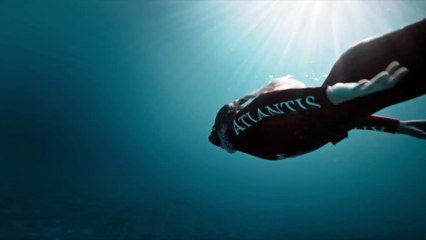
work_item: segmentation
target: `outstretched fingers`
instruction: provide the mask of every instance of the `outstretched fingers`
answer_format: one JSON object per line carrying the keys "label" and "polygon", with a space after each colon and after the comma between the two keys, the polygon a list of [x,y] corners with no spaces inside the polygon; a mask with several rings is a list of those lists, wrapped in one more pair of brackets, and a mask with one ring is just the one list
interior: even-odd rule
{"label": "outstretched fingers", "polygon": [[385,70],[379,73],[370,80],[364,79],[354,83],[337,83],[327,88],[327,95],[330,100],[333,104],[339,104],[355,98],[370,94],[377,92],[386,90],[391,88],[397,83],[408,73],[408,69],[404,67],[401,67],[399,63],[394,61],[387,66]]}
{"label": "outstretched fingers", "polygon": [[400,67],[400,63],[396,61],[393,61],[386,67],[385,72],[387,72],[391,75],[396,72],[396,69],[397,71]]}
{"label": "outstretched fingers", "polygon": [[390,85],[393,86],[397,83],[408,73],[408,69],[406,67],[402,67],[399,62],[395,61],[393,61],[386,67],[385,72],[387,72],[389,75],[389,80],[388,80]]}
{"label": "outstretched fingers", "polygon": [[399,81],[405,77],[408,72],[408,69],[405,67],[399,67],[394,73],[390,75],[390,79],[389,79],[392,84],[393,85],[394,85],[399,82]]}
{"label": "outstretched fingers", "polygon": [[371,81],[374,86],[374,90],[377,91],[388,89],[392,87],[397,84],[400,80],[404,78],[404,76],[408,73],[408,69],[406,67],[402,67],[397,61],[393,61],[387,66],[385,70],[376,75]]}

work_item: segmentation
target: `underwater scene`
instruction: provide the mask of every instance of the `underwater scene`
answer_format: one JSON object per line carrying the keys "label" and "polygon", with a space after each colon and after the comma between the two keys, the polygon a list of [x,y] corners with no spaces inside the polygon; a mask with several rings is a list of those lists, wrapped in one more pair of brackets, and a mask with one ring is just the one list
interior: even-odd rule
{"label": "underwater scene", "polygon": [[[277,161],[269,161],[239,152],[231,154],[211,144],[208,139],[218,110],[225,104],[263,86],[272,79],[289,75],[311,87],[321,86],[337,59],[349,48],[361,40],[396,30],[426,18],[426,1],[374,1],[223,1],[217,0],[195,1],[152,1],[87,0],[83,1],[0,1],[0,239],[73,239],[232,240],[343,239],[426,239],[426,144],[424,140],[396,134],[356,130],[350,131],[347,138],[335,145],[329,144],[309,154]],[[378,115],[404,120],[426,119],[426,97],[422,96],[381,110]]]}

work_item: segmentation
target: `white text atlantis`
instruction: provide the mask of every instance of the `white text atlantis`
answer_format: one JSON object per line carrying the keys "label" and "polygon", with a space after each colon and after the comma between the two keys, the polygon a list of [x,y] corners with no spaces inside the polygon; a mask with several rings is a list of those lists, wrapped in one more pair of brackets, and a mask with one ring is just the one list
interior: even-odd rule
{"label": "white text atlantis", "polygon": [[241,116],[233,120],[233,127],[236,135],[238,135],[245,130],[250,127],[261,121],[265,118],[278,115],[283,115],[289,112],[293,112],[306,110],[310,108],[321,108],[321,105],[315,102],[314,96],[306,96],[308,97],[289,100],[290,101],[279,102],[271,105],[267,105],[262,107],[257,108],[257,111],[248,112]]}

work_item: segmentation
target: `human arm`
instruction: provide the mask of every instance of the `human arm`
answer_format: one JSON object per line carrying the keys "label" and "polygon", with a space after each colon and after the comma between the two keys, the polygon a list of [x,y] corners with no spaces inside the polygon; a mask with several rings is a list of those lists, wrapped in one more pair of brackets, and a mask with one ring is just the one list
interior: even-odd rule
{"label": "human arm", "polygon": [[250,93],[245,96],[235,100],[233,103],[240,108],[244,107],[246,103],[250,100],[263,94],[281,90],[290,89],[305,88],[306,86],[305,84],[292,78],[291,74],[286,76],[280,77],[273,80],[263,87]]}
{"label": "human arm", "polygon": [[399,63],[394,61],[389,64],[385,70],[379,73],[374,77],[371,80],[363,79],[357,82],[343,83],[337,83],[327,88],[327,95],[329,99],[332,103],[336,105],[359,97],[386,90],[391,88],[401,80],[408,72],[407,68],[401,67]]}

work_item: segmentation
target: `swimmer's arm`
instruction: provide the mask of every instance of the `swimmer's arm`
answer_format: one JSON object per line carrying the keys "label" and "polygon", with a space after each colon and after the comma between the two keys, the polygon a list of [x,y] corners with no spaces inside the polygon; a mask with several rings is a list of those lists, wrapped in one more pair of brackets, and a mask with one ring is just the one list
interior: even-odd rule
{"label": "swimmer's arm", "polygon": [[407,68],[400,66],[398,62],[394,61],[388,65],[386,69],[378,74],[370,80],[364,79],[357,82],[349,83],[338,83],[332,86],[327,87],[327,96],[331,102],[335,105],[354,99],[359,97],[386,90],[391,88],[403,78],[408,72]]}
{"label": "swimmer's arm", "polygon": [[233,104],[239,108],[242,108],[246,102],[262,94],[277,91],[288,89],[303,88],[307,87],[306,86],[305,84],[296,80],[291,78],[291,75],[287,75],[289,76],[285,76],[277,78],[271,81],[265,86],[259,89],[254,91],[247,95],[234,101]]}

